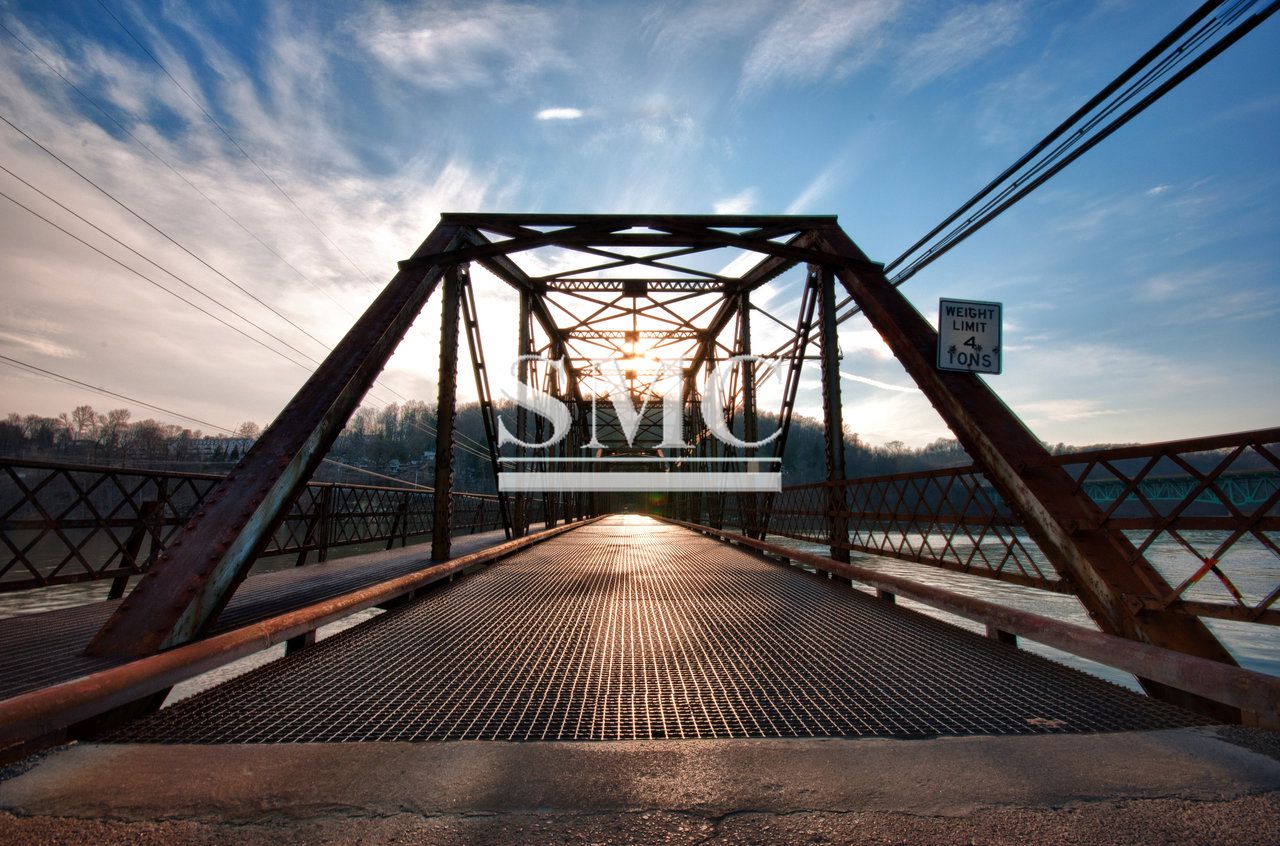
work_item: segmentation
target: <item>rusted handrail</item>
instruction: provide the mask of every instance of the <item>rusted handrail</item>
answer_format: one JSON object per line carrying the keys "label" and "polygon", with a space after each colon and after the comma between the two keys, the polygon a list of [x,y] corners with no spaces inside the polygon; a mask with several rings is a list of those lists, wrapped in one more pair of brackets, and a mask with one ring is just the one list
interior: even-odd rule
{"label": "rusted handrail", "polygon": [[[1280,542],[1280,427],[1246,432],[1061,454],[1052,457],[1099,506],[1106,526],[1127,533],[1139,555],[1158,565],[1151,547],[1161,544],[1163,559],[1174,559],[1168,575],[1174,587],[1166,596],[1129,596],[1130,603],[1151,609],[1273,625],[1280,624]],[[901,559],[949,570],[1057,592],[1072,592],[1071,584],[1057,577],[1047,559],[1023,530],[1020,519],[975,466],[956,467],[791,486],[767,499],[740,495],[716,496],[714,502],[689,497],[660,510],[661,514],[715,527],[732,526],[756,538],[771,535]],[[1256,559],[1241,566],[1245,542],[1275,565],[1274,574],[1260,573]],[[848,527],[844,534],[832,534],[832,526]]]}
{"label": "rusted handrail", "polygon": [[[121,580],[143,573],[222,477],[215,474],[156,470],[19,459],[0,459],[0,539],[10,554],[0,561],[0,593],[104,579]],[[302,564],[311,552],[324,561],[334,549],[395,541],[405,543],[431,535],[432,491],[421,488],[323,482],[312,482],[299,497],[261,557],[295,555]],[[452,531],[480,532],[500,528],[496,509],[482,507],[496,498],[491,494],[455,493],[455,510],[460,516]]]}

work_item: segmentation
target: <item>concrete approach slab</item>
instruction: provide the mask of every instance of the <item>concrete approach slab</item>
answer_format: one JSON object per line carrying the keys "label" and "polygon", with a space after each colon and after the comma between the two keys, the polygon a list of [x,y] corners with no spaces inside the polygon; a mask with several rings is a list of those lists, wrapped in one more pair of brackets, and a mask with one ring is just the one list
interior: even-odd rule
{"label": "concrete approach slab", "polygon": [[1280,761],[1264,753],[1275,735],[1253,735],[1257,751],[1227,740],[1240,729],[1186,729],[1160,732],[926,739],[732,740],[499,743],[492,742],[238,745],[77,745],[54,754],[0,784],[0,842],[231,842],[478,842],[783,842],[798,838],[814,842],[1115,842],[1280,843]]}

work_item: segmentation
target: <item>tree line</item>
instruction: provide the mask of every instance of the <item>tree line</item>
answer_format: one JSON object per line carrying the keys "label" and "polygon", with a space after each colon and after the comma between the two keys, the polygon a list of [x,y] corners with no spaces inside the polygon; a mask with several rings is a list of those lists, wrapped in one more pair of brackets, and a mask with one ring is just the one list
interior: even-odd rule
{"label": "tree line", "polygon": [[243,422],[233,435],[210,434],[149,418],[135,421],[129,409],[121,408],[99,412],[86,403],[53,417],[30,414],[9,413],[0,423],[0,455],[11,457],[47,458],[64,460],[112,462],[127,459],[183,463],[222,463],[239,459],[246,447],[260,432],[260,427],[252,421]]}
{"label": "tree line", "polygon": [[[118,464],[131,463],[160,468],[225,472],[261,432],[252,420],[241,424],[233,435],[207,433],[147,418],[135,422],[126,408],[98,412],[91,405],[82,405],[56,417],[10,413],[0,424],[0,456]],[[437,419],[434,407],[422,401],[412,400],[382,408],[361,407],[343,428],[317,478],[324,480],[380,484],[380,476],[431,485],[435,456]],[[898,440],[879,445],[868,444],[856,432],[844,432],[845,469],[847,477],[863,477],[967,465],[971,459],[954,439],[942,438],[916,449]],[[460,404],[455,421],[457,444],[454,453],[455,489],[492,492],[495,484],[488,454],[486,431],[478,403]],[[826,479],[825,435],[821,421],[794,415],[783,457],[783,483],[789,485]],[[761,414],[759,428],[763,436],[773,431],[778,423],[777,415]],[[510,425],[515,409],[502,402],[497,408]],[[1053,452],[1071,452],[1076,448],[1058,444]]]}

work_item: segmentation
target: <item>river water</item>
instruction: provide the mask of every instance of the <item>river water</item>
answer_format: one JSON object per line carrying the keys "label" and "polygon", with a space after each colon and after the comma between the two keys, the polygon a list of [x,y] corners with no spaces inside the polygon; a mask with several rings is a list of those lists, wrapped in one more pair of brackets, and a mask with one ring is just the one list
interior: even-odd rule
{"label": "river water", "polygon": [[[1085,611],[1075,598],[880,556],[853,553],[853,559],[859,566],[1065,621],[1093,627]],[[1280,676],[1280,627],[1231,621],[1205,619],[1206,624],[1244,667]],[[1280,584],[1280,559],[1252,537],[1240,540],[1225,558],[1223,567],[1248,602],[1255,603]],[[102,581],[0,595],[0,619],[105,600],[110,582]],[[283,656],[283,644],[175,686],[166,705]],[[1029,651],[1135,690],[1139,689],[1132,675],[1021,638],[1018,643]],[[1172,540],[1160,540],[1147,551],[1148,558],[1172,584],[1179,584],[1199,563]],[[1187,593],[1188,598],[1229,603],[1232,597],[1211,574]],[[900,597],[899,605],[977,632],[986,631],[982,625]],[[319,629],[320,640],[371,619],[382,612],[370,609]],[[771,537],[770,541],[815,554],[827,555],[825,546]],[[1183,535],[1200,549],[1210,549],[1220,533],[1188,532]],[[292,561],[279,559],[255,567],[255,573],[292,566]],[[1035,547],[1024,539],[1029,549]]]}

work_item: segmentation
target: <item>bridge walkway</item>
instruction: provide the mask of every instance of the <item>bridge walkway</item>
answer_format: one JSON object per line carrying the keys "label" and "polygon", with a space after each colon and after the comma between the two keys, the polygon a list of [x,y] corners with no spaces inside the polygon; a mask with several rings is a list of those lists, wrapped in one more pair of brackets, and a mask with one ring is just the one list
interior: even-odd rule
{"label": "bridge walkway", "polygon": [[[123,659],[86,657],[82,651],[122,600],[106,600],[73,607],[0,619],[0,700],[70,680],[124,663]],[[248,576],[217,620],[213,633],[229,630],[272,617],[277,614],[414,572],[431,564],[429,543],[370,553]],[[504,542],[504,533],[500,530],[453,538],[452,547],[456,557]]]}
{"label": "bridge walkway", "polygon": [[642,516],[617,515],[552,538],[373,620],[126,726],[107,740],[136,743],[246,743],[467,740],[533,741],[1029,734],[1163,729],[1201,725],[1206,719],[857,591],[846,582],[817,576],[689,531]]}

